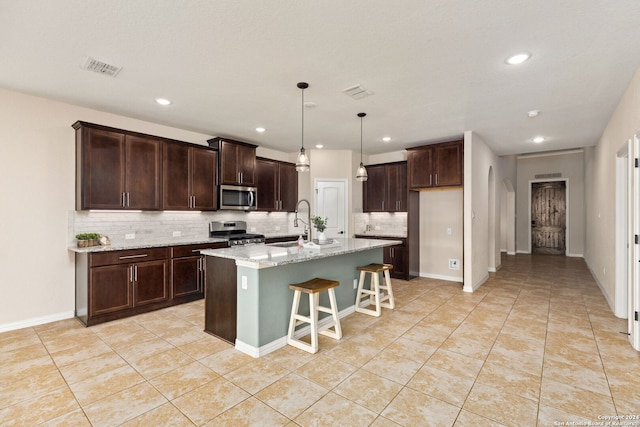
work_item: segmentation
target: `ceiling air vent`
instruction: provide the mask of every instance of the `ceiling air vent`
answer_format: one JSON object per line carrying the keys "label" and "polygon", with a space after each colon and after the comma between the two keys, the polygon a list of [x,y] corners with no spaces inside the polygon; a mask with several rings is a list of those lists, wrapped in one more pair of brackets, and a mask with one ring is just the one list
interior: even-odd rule
{"label": "ceiling air vent", "polygon": [[82,67],[83,69],[95,72],[100,74],[109,76],[114,77],[121,71],[122,67],[118,67],[92,58],[88,57]]}
{"label": "ceiling air vent", "polygon": [[373,94],[372,92],[371,92],[359,85],[354,86],[343,90],[343,93],[357,100],[361,99]]}

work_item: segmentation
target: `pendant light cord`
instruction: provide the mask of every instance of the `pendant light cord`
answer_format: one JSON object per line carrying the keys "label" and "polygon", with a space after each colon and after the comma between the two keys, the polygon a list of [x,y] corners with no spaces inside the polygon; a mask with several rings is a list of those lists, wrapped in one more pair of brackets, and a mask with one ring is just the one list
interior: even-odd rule
{"label": "pendant light cord", "polygon": [[363,116],[360,117],[361,121],[361,162],[360,162],[362,165],[362,159],[363,153],[362,155],[363,149]]}
{"label": "pendant light cord", "polygon": [[301,131],[301,136],[302,150],[304,150],[304,88],[302,88],[302,94],[301,113],[301,124],[302,122]]}

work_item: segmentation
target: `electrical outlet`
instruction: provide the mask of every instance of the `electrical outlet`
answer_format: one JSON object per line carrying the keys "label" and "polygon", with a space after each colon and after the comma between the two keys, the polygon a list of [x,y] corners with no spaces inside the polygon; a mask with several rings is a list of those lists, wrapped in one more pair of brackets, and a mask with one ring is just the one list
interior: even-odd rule
{"label": "electrical outlet", "polygon": [[275,229],[276,231],[280,231],[281,229],[281,227],[280,226],[276,226]]}
{"label": "electrical outlet", "polygon": [[125,235],[125,239],[127,240],[131,239],[135,239],[135,233],[128,233],[126,234]]}
{"label": "electrical outlet", "polygon": [[243,290],[247,290],[248,286],[247,276],[243,276],[245,275],[241,276],[241,286]]}
{"label": "electrical outlet", "polygon": [[453,228],[449,227],[447,229],[447,235],[452,235],[452,229]]}
{"label": "electrical outlet", "polygon": [[375,225],[375,230],[380,230],[381,229],[380,225]]}
{"label": "electrical outlet", "polygon": [[460,260],[456,259],[449,259],[449,269],[455,270],[459,270],[460,268]]}
{"label": "electrical outlet", "polygon": [[357,289],[358,283],[358,279],[353,279],[353,289]]}
{"label": "electrical outlet", "polygon": [[250,227],[250,231],[252,232],[256,232],[256,227]]}
{"label": "electrical outlet", "polygon": [[172,236],[175,237],[180,237],[181,235],[181,231],[173,231]]}

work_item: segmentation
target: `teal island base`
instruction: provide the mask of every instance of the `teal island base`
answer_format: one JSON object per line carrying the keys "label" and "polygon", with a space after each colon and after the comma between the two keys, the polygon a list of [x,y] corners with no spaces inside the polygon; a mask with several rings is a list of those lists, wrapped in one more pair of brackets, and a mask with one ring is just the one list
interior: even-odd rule
{"label": "teal island base", "polygon": [[[296,253],[298,260],[282,262],[260,262],[259,257],[234,257],[232,250],[212,250],[203,252],[207,257],[207,288],[205,292],[205,330],[235,345],[236,349],[255,357],[260,357],[286,345],[286,339],[294,292],[288,288],[290,284],[299,283],[318,277],[340,282],[340,286],[334,288],[340,317],[344,317],[355,311],[356,287],[359,273],[356,267],[375,263],[382,263],[385,243],[363,246],[354,251],[340,251],[332,255],[302,257]],[[308,314],[308,298],[302,298],[299,313]],[[320,329],[329,322],[328,314],[320,313]],[[320,296],[320,305],[329,306],[328,296],[324,291]],[[298,333],[303,333],[310,328],[306,324]],[[298,248],[287,251],[298,250],[302,252],[309,249]]]}

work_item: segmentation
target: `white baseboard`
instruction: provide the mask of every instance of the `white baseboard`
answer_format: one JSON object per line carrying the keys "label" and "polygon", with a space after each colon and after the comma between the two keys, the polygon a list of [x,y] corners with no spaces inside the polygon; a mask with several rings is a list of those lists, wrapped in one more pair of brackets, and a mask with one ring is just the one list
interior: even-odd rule
{"label": "white baseboard", "polygon": [[36,326],[57,321],[69,319],[74,317],[74,311],[69,311],[60,313],[44,316],[6,324],[0,325],[0,333],[24,328]]}
{"label": "white baseboard", "polygon": [[584,255],[582,254],[577,254],[567,253],[566,256],[569,257],[573,257],[584,258]]}
{"label": "white baseboard", "polygon": [[508,255],[512,255],[512,256],[517,254],[517,252],[513,251],[507,251],[506,254]]}
{"label": "white baseboard", "polygon": [[604,287],[591,267],[588,262],[587,263],[585,259],[585,262],[590,272],[597,284],[600,290],[608,304],[613,314],[615,315],[615,305],[605,290]]}
{"label": "white baseboard", "polygon": [[[286,335],[260,347],[255,347],[236,339],[235,344],[235,349],[255,358],[261,357],[287,345],[287,337]],[[318,322],[318,331],[321,331],[329,327],[331,323],[331,316],[327,316]],[[355,312],[355,304],[338,312],[338,317],[341,319]],[[294,337],[299,338],[309,334],[310,332],[310,325],[308,325],[295,331]]]}
{"label": "white baseboard", "polygon": [[523,254],[531,254],[531,251],[519,250],[517,250],[516,253]]}
{"label": "white baseboard", "polygon": [[463,291],[471,293],[478,289],[479,287],[487,281],[489,277],[488,272],[487,274],[474,284],[471,287],[463,286]]}
{"label": "white baseboard", "polygon": [[489,266],[488,271],[492,273],[496,273],[499,269],[500,270],[502,265],[500,264],[495,267],[490,267]]}
{"label": "white baseboard", "polygon": [[426,273],[420,273],[419,275],[420,277],[436,279],[441,280],[457,282],[461,283],[463,282],[463,278],[455,276],[438,275],[434,274]]}

